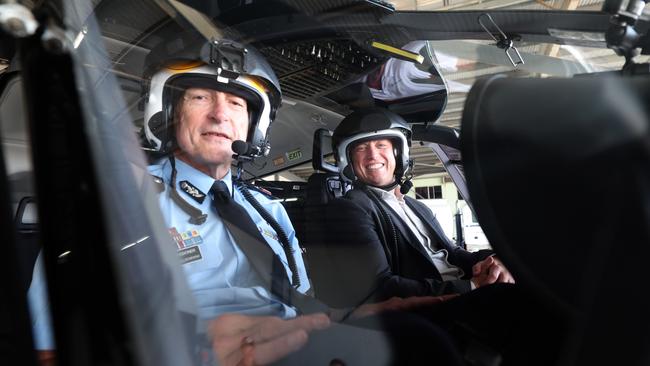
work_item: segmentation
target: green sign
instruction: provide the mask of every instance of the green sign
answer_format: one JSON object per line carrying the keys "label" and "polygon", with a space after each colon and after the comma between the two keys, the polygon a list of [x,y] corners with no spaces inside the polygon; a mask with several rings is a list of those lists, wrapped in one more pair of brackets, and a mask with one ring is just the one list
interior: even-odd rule
{"label": "green sign", "polygon": [[300,149],[295,149],[297,150],[290,151],[286,153],[287,157],[288,160],[291,161],[299,159],[302,157],[302,153]]}

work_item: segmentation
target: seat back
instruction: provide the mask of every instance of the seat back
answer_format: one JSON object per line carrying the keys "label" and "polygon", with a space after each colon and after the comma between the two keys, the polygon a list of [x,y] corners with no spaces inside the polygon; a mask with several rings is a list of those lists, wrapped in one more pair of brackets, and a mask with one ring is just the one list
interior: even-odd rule
{"label": "seat back", "polygon": [[296,233],[296,237],[301,241],[304,236],[304,213],[303,215],[306,193],[307,183],[303,182],[283,181],[256,181],[255,185],[271,194],[275,198],[281,201],[290,219]]}
{"label": "seat back", "polygon": [[324,252],[324,239],[328,230],[332,229],[326,219],[326,211],[328,203],[335,198],[343,196],[346,190],[345,184],[341,180],[336,166],[327,162],[324,152],[329,148],[327,138],[331,137],[332,133],[325,129],[317,129],[314,134],[314,138],[312,158],[312,165],[315,171],[308,179],[306,189],[305,202],[303,210],[304,224],[304,231],[301,239],[305,252],[304,258],[308,266],[314,289],[317,297],[319,292],[319,284],[327,283],[329,270],[328,259]]}
{"label": "seat back", "polygon": [[315,292],[316,297],[319,297],[319,293],[325,292],[323,286],[327,286],[332,282],[329,275],[332,267],[329,262],[325,240],[328,230],[335,230],[328,221],[326,212],[328,203],[338,197],[341,197],[344,193],[344,186],[339,176],[332,173],[323,173],[317,172],[312,174],[308,180],[307,187],[307,194],[303,213],[304,215],[304,234],[302,242],[305,249],[305,259],[309,267],[309,272]]}
{"label": "seat back", "polygon": [[572,334],[557,334],[566,338],[563,364],[582,365],[607,364],[643,365],[650,359],[647,339],[650,332],[650,301],[645,293],[647,260],[650,256],[650,121],[650,77],[629,78],[584,77],[571,79],[513,79],[493,77],[476,83],[467,97],[461,128],[462,153],[469,190],[480,223],[494,249],[513,273],[519,284],[533,289],[543,298],[573,313]]}

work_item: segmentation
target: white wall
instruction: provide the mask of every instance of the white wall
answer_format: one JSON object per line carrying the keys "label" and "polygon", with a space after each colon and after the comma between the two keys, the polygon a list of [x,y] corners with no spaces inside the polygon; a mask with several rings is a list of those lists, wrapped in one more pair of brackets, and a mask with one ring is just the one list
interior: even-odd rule
{"label": "white wall", "polygon": [[454,241],[456,240],[456,234],[455,215],[459,210],[462,214],[463,224],[463,234],[468,250],[472,251],[490,248],[489,243],[482,230],[478,224],[472,222],[471,210],[464,200],[458,200],[458,195],[456,187],[446,173],[432,175],[423,177],[419,177],[413,180],[414,186],[408,196],[415,197],[415,187],[426,187],[438,185],[442,187],[442,199],[420,199],[420,201],[426,204],[433,211],[441,225],[446,235]]}

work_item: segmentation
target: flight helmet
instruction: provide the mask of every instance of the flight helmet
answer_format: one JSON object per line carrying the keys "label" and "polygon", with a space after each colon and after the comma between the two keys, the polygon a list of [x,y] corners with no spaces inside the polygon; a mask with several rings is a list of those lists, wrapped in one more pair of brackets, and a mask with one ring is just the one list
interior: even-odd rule
{"label": "flight helmet", "polygon": [[407,122],[400,116],[383,108],[364,108],[353,112],[342,120],[335,130],[332,137],[332,145],[340,175],[345,182],[353,182],[357,180],[351,164],[350,153],[357,144],[370,140],[387,139],[392,141],[396,163],[395,174],[395,180],[391,187],[409,180],[413,162],[409,154],[411,143],[411,129]]}
{"label": "flight helmet", "polygon": [[249,124],[247,140],[250,146],[249,153],[251,157],[266,155],[270,149],[267,133],[281,103],[281,92],[279,82],[271,67],[261,54],[253,47],[227,40],[207,40],[199,35],[183,35],[170,41],[164,42],[153,49],[145,59],[144,114],[143,130],[145,139],[151,150],[165,154],[171,153],[176,147],[174,128],[176,121],[177,106],[186,89],[192,87],[207,88],[230,93],[246,99],[249,112]]}

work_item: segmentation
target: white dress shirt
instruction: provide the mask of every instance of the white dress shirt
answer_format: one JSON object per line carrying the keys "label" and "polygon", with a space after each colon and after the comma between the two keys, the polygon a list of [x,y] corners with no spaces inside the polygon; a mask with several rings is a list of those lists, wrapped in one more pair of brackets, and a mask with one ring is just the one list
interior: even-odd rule
{"label": "white dress shirt", "polygon": [[431,260],[441,275],[444,281],[460,279],[464,274],[462,269],[449,263],[448,258],[448,253],[446,249],[438,248],[428,235],[428,231],[426,226],[413,210],[407,205],[401,193],[396,193],[396,190],[386,191],[382,189],[374,187],[369,187],[375,192],[396,212],[411,231],[418,239],[420,243],[428,254]]}

